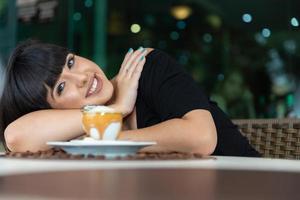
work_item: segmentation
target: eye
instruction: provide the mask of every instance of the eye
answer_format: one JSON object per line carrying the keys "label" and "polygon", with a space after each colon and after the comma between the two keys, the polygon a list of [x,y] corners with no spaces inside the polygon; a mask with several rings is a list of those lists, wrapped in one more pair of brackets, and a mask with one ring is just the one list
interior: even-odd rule
{"label": "eye", "polygon": [[68,68],[72,68],[72,66],[73,66],[75,61],[74,58],[76,56],[73,55],[69,57],[67,61],[67,64]]}
{"label": "eye", "polygon": [[60,83],[57,87],[56,92],[59,96],[60,96],[63,91],[65,86],[65,82]]}

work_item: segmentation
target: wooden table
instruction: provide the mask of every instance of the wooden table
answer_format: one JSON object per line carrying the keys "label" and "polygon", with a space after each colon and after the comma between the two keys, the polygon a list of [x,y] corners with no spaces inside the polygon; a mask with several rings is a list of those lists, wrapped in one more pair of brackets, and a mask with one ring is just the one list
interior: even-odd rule
{"label": "wooden table", "polygon": [[[173,199],[177,200],[200,199],[207,199],[211,200],[220,199],[224,200],[257,199],[300,199],[299,191],[300,173],[300,161],[293,161],[262,159],[254,159],[226,157],[217,157],[217,160],[191,161],[156,161],[152,162],[142,161],[104,161],[92,162],[77,162],[77,166],[82,166],[79,168],[75,168],[76,162],[69,162],[69,164],[61,165],[64,161],[40,161],[40,166],[44,164],[53,168],[56,166],[57,170],[52,170],[48,169],[15,173],[2,174],[0,177],[0,199],[105,199],[128,199],[132,200],[153,199]],[[5,163],[10,162],[10,167],[17,167],[24,163],[25,169],[28,162],[33,162],[31,167],[38,169],[39,162],[35,161],[14,160],[0,159],[0,163],[4,164],[3,170],[5,171]],[[236,167],[238,163],[247,163],[248,161],[258,168]],[[270,162],[269,168],[264,168],[260,166],[264,163]],[[69,165],[69,169],[66,167],[59,171],[59,167]],[[282,163],[282,165],[271,168],[276,163]],[[107,165],[111,165],[111,170]]]}

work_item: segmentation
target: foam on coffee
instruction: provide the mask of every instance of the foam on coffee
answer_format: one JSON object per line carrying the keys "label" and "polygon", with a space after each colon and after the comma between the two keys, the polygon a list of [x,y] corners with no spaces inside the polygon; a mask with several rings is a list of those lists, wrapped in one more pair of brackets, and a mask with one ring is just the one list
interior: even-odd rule
{"label": "foam on coffee", "polygon": [[115,113],[115,110],[112,108],[107,106],[95,105],[88,105],[83,108],[84,112],[89,113]]}

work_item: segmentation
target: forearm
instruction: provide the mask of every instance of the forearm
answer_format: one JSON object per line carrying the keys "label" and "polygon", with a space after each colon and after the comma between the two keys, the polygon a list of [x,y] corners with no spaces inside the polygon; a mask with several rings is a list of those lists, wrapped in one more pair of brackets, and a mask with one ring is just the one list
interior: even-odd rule
{"label": "forearm", "polygon": [[56,110],[43,110],[30,113],[25,115],[13,122],[6,128],[5,133],[5,137],[8,148],[12,151],[33,151],[44,150],[50,148],[50,147],[46,145],[46,141],[53,141],[55,140],[64,141],[81,136],[84,132],[81,123],[82,115],[80,109],[66,110]]}
{"label": "forearm", "polygon": [[145,128],[134,130],[125,131],[121,132],[120,140],[124,140],[145,141],[156,141],[157,145],[152,146],[142,149],[142,151],[175,151],[188,152],[199,153],[203,155],[207,155],[211,154],[214,150],[216,145],[217,140],[216,135],[216,130],[212,119],[210,118],[205,119],[201,120],[192,120],[182,118],[178,119],[173,119]]}

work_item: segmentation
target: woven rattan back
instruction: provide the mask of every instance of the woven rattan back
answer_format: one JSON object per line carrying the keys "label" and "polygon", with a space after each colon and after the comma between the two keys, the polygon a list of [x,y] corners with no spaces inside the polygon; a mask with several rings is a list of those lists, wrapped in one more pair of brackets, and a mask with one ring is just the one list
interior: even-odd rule
{"label": "woven rattan back", "polygon": [[249,140],[251,145],[265,157],[277,158],[296,159],[300,159],[300,119],[295,119],[245,119],[233,120],[233,123],[238,126],[242,134],[246,136]]}

